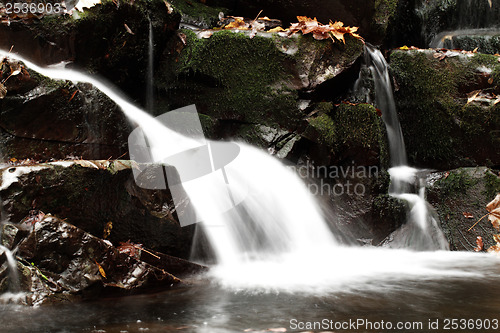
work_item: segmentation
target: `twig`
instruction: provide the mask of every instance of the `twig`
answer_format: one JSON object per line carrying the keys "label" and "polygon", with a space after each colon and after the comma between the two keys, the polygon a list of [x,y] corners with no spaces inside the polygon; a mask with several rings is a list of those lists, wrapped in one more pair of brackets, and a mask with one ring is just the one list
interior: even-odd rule
{"label": "twig", "polygon": [[162,259],[158,256],[145,249],[144,248],[133,245],[134,248],[141,250],[161,260]]}
{"label": "twig", "polygon": [[491,214],[489,213],[486,214],[479,219],[476,223],[473,223],[475,224],[471,226],[467,231],[469,231],[473,228],[484,218],[489,215]]}

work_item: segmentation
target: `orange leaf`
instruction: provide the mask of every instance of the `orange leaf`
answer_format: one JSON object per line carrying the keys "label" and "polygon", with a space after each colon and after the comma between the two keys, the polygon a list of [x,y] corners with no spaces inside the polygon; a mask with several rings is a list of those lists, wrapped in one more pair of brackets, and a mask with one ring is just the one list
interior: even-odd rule
{"label": "orange leaf", "polygon": [[481,236],[477,236],[476,242],[477,246],[475,249],[474,247],[474,251],[478,252],[483,250],[484,246],[483,241]]}
{"label": "orange leaf", "polygon": [[492,224],[495,229],[500,230],[500,192],[495,198],[494,200],[487,204],[486,208],[489,213],[490,213],[488,217],[489,220]]}
{"label": "orange leaf", "polygon": [[474,218],[474,217],[471,213],[467,212],[464,212],[462,213],[464,217],[470,219]]}
{"label": "orange leaf", "polygon": [[104,278],[106,278],[106,274],[104,270],[100,264],[94,259],[94,261],[98,267],[100,275]]}

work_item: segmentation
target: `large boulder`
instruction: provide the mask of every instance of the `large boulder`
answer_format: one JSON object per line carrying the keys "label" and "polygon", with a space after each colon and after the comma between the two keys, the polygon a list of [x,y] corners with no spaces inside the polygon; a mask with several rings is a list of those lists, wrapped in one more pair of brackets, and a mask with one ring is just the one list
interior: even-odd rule
{"label": "large boulder", "polygon": [[[168,288],[180,282],[178,278],[164,270],[141,261],[139,256],[128,254],[122,249],[114,247],[109,241],[105,241],[89,234],[74,226],[53,216],[48,215],[38,220],[30,220],[18,227],[29,230],[29,235],[19,243],[16,256],[19,281],[19,290],[25,293],[19,301],[31,305],[38,305],[43,303],[93,297],[98,295],[131,292],[137,292],[142,289],[156,287]],[[5,289],[9,290],[9,283],[16,283],[2,278],[0,272],[0,290]],[[141,252],[142,248],[137,248],[136,252]]]}
{"label": "large boulder", "polygon": [[134,179],[129,161],[76,161],[74,162],[59,162],[21,166],[13,166],[2,169],[2,181],[0,191],[3,203],[3,218],[8,221],[19,222],[31,211],[49,212],[62,219],[66,219],[76,226],[98,237],[104,237],[116,244],[130,240],[135,243],[139,243],[151,249],[178,257],[187,258],[190,252],[195,225],[180,227],[176,214],[183,213],[176,211],[169,190],[146,190],[139,187]]}
{"label": "large boulder", "polygon": [[[3,62],[1,77],[5,80],[4,85],[6,96],[0,100],[0,142],[2,146],[2,157],[7,160],[12,158],[21,159],[31,158],[40,160],[59,159],[78,156],[89,159],[103,159],[120,156],[126,152],[127,137],[131,130],[131,126],[120,108],[103,93],[90,84],[49,79],[28,68],[23,64],[11,59]],[[23,69],[18,75],[9,76],[19,68]]]}
{"label": "large boulder", "polygon": [[462,166],[485,165],[489,166],[500,165],[500,151],[498,147],[500,140],[500,107],[495,96],[499,93],[500,64],[497,56],[459,52],[426,50],[394,50],[390,56],[390,66],[394,78],[395,98],[410,163],[418,166],[445,170]]}

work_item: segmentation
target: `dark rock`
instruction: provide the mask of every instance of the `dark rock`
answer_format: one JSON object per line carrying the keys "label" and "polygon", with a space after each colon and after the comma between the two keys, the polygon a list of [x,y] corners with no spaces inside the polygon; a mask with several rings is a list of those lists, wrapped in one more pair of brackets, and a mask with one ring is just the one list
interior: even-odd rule
{"label": "dark rock", "polygon": [[[451,250],[472,251],[476,246],[476,237],[481,235],[485,249],[497,243],[493,239],[493,235],[498,233],[486,217],[473,228],[469,230],[481,217],[488,213],[485,207],[500,191],[500,179],[498,170],[492,170],[485,167],[478,167],[474,168],[463,168],[442,172],[433,173],[429,175],[427,183],[427,199],[435,208],[439,216],[442,228],[450,244]],[[467,218],[466,214],[471,214],[474,218]]]}
{"label": "dark rock", "polygon": [[[95,237],[68,223],[51,216],[46,216],[43,220],[34,223],[32,233],[19,245],[19,256],[31,264],[35,269],[31,269],[22,276],[28,275],[41,277],[44,286],[41,290],[45,293],[44,298],[52,294],[73,295],[82,294],[86,297],[91,297],[98,291],[113,289],[129,291],[157,286],[169,287],[181,281],[177,278],[168,273],[120,252],[108,242]],[[39,285],[31,285],[28,290],[33,293],[39,293]],[[31,299],[36,299],[37,303],[44,301],[38,296],[28,295]]]}
{"label": "dark rock", "polygon": [[130,240],[161,252],[184,258],[189,256],[195,225],[185,227],[181,227],[176,219],[176,213],[169,191],[144,191],[136,186],[128,161],[78,161],[71,162],[40,164],[7,168],[2,170],[2,185],[0,193],[3,200],[4,218],[10,221],[20,221],[30,210],[35,209],[52,213],[60,218],[67,219],[76,226],[98,237],[103,237],[107,223],[111,223],[112,228],[108,238],[115,244]]}
{"label": "dark rock", "polygon": [[[0,100],[0,141],[2,145],[3,157],[7,159],[11,158],[22,159],[28,158],[41,160],[62,159],[71,156],[80,156],[86,158],[102,159],[119,156],[126,152],[126,143],[131,127],[119,107],[105,95],[90,84],[82,83],[75,84],[67,81],[57,81],[41,76],[32,70],[28,69],[21,74],[9,78],[6,82],[7,94],[6,98]],[[3,77],[9,73],[12,66],[18,66],[16,62],[4,62],[2,73]]]}
{"label": "dark rock", "polygon": [[[72,66],[96,73],[118,86],[133,98],[145,101],[145,89],[137,89],[137,87],[145,87],[147,76],[149,26],[150,22],[153,28],[156,64],[167,42],[174,34],[180,21],[180,14],[175,12],[169,13],[163,0],[137,0],[121,2],[118,7],[113,1],[107,1],[88,9],[83,13],[77,13],[76,18],[70,15],[60,15],[46,16],[41,19],[23,20],[12,20],[9,25],[0,24],[0,49],[9,50],[13,45],[15,52],[24,55],[30,60],[41,65],[46,65],[66,61],[74,61]],[[124,23],[130,28],[133,34],[127,32]]]}
{"label": "dark rock", "polygon": [[[500,140],[500,122],[499,103],[495,104],[495,97],[499,92],[499,82],[500,64],[496,56],[480,54],[461,54],[457,52],[444,53],[430,50],[396,50],[391,53],[390,63],[395,82],[395,99],[405,141],[410,164],[443,170],[464,166],[485,165],[489,166],[500,165],[500,151],[498,147]],[[474,95],[478,90],[482,91],[480,95],[468,102],[468,98]]]}

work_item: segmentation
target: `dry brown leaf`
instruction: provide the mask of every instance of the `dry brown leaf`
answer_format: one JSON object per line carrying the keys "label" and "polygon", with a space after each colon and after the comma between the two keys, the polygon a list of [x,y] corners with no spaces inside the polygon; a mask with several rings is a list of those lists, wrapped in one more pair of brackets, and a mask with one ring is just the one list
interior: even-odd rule
{"label": "dry brown leaf", "polygon": [[486,208],[489,213],[488,219],[492,224],[495,229],[500,230],[500,192],[495,198],[494,200],[487,204]]}
{"label": "dry brown leaf", "polygon": [[468,100],[467,99],[467,104],[468,104],[474,101],[481,91],[482,90],[477,90],[473,91],[467,94]]}
{"label": "dry brown leaf", "polygon": [[470,219],[474,218],[474,217],[471,213],[467,212],[464,212],[462,213],[464,217]]}
{"label": "dry brown leaf", "polygon": [[110,222],[107,222],[104,228],[103,233],[103,239],[106,239],[110,234],[113,227],[112,221],[108,221]]}
{"label": "dry brown leaf", "polygon": [[487,249],[487,252],[492,253],[500,253],[500,234],[496,234],[494,235],[493,236],[494,241],[495,239],[496,244],[492,246]]}
{"label": "dry brown leaf", "polygon": [[1,83],[0,84],[0,99],[6,98],[5,97],[7,94],[7,90],[5,86]]}
{"label": "dry brown leaf", "polygon": [[129,34],[135,35],[135,33],[129,28],[127,24],[124,23],[124,26],[126,30]]}
{"label": "dry brown leaf", "polygon": [[477,246],[477,247],[474,248],[474,251],[479,252],[483,250],[484,248],[484,246],[483,241],[481,236],[477,236],[476,242]]}

